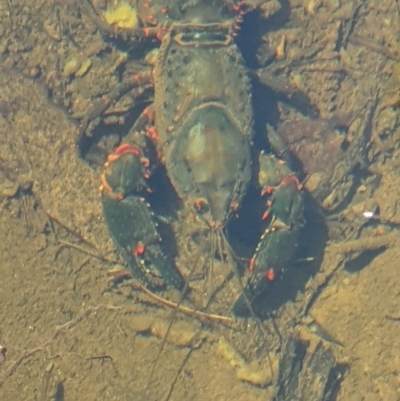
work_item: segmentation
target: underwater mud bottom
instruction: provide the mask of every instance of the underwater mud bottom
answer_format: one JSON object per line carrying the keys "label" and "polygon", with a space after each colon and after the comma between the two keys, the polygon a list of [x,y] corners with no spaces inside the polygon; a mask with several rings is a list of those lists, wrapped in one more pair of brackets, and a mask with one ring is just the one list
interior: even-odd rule
{"label": "underwater mud bottom", "polygon": [[[0,3],[1,36],[0,45],[2,72],[0,76],[0,178],[2,185],[0,193],[0,290],[2,305],[0,312],[1,347],[7,347],[7,357],[0,367],[0,377],[5,378],[0,394],[4,400],[86,400],[139,399],[158,353],[160,338],[135,331],[133,316],[154,314],[155,319],[168,323],[169,312],[134,303],[129,292],[121,289],[122,296],[105,290],[107,265],[68,246],[61,247],[55,242],[41,213],[53,216],[79,233],[111,260],[115,259],[114,249],[104,224],[97,190],[100,172],[89,168],[76,157],[75,138],[78,128],[65,117],[66,108],[75,119],[83,119],[95,99],[112,90],[118,83],[118,72],[125,64],[122,52],[105,42],[72,0],[64,3],[16,0]],[[398,360],[393,355],[393,350],[399,349],[399,281],[398,276],[400,211],[398,207],[400,155],[398,58],[390,59],[398,47],[398,10],[393,0],[361,2],[362,11],[355,16],[352,2],[290,0],[290,24],[276,30],[266,29],[259,56],[268,58],[267,44],[280,45],[280,58],[275,71],[286,75],[309,95],[327,119],[361,106],[376,93],[378,106],[370,126],[372,143],[368,143],[369,170],[379,173],[381,181],[362,181],[368,196],[379,205],[379,220],[385,225],[368,238],[328,245],[320,273],[308,285],[303,300],[301,293],[294,307],[294,316],[308,310],[311,317],[339,344],[350,365],[336,401],[397,401],[400,397]],[[205,342],[187,358],[188,350],[167,343],[156,369],[149,395],[152,400],[163,400],[174,382],[171,400],[267,400],[269,392],[236,380],[236,370],[216,354],[215,343]],[[61,333],[41,351],[43,344],[52,339],[57,329],[100,305],[117,305],[118,312],[101,308],[86,316],[76,325]],[[348,28],[350,21],[354,34],[371,41],[340,47],[342,27]],[[257,353],[261,339],[251,333],[235,343],[237,349]],[[125,96],[104,119],[118,126],[118,113],[125,113],[132,105],[132,100]],[[382,252],[347,271],[345,262],[376,248]],[[30,195],[26,198],[15,196],[27,183],[33,184],[31,193],[43,203],[38,207]],[[70,75],[71,62],[86,68],[77,76]],[[75,238],[64,233],[59,239],[75,245]],[[374,44],[385,43],[392,50],[390,54],[383,48],[373,49]],[[284,109],[283,120],[293,114]],[[141,52],[140,43],[131,53]],[[4,173],[12,172],[7,182]]]}

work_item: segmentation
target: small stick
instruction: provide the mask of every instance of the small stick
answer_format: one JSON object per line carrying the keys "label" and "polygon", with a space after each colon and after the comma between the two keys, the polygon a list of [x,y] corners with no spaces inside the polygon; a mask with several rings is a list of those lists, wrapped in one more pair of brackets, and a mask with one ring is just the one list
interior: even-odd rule
{"label": "small stick", "polygon": [[[109,263],[115,264],[118,262],[114,260],[109,258],[108,258],[100,253],[95,245],[85,238],[80,234],[65,224],[60,220],[54,216],[47,212],[46,213],[50,221],[50,226],[53,233],[55,237],[56,242],[62,246],[72,248],[90,256],[94,257],[104,262]],[[72,235],[76,237],[85,244],[91,248],[97,252],[92,252],[76,244],[71,243],[67,241],[61,240],[57,238],[57,234],[54,227],[53,222],[55,222],[66,230]]]}
{"label": "small stick", "polygon": [[100,356],[95,356],[87,357],[86,360],[100,360],[102,362],[106,361],[104,360],[109,360],[113,361],[113,358],[109,355],[98,355]]}
{"label": "small stick", "polygon": [[76,244],[71,243],[67,241],[62,240],[58,240],[58,243],[63,247],[67,247],[71,248],[88,255],[96,258],[102,261],[109,263],[115,264],[118,262],[114,260],[106,257],[97,252],[93,252],[86,249]]}
{"label": "small stick", "polygon": [[361,36],[357,34],[353,34],[349,37],[348,41],[353,44],[362,46],[368,49],[383,55],[393,60],[398,60],[399,56],[399,54],[395,51],[385,46],[380,45],[377,43],[373,41],[368,38]]}
{"label": "small stick", "polygon": [[400,315],[385,315],[385,319],[389,320],[393,322],[397,322],[396,323],[400,322]]}
{"label": "small stick", "polygon": [[364,2],[360,1],[358,3],[353,10],[353,12],[348,24],[347,28],[343,34],[342,45],[342,47],[346,48],[350,36],[353,32],[357,18],[358,18],[359,12]]}
{"label": "small stick", "polygon": [[50,214],[49,212],[45,211],[47,215],[50,219],[51,220],[55,222],[66,230],[72,235],[76,237],[81,241],[92,248],[96,250],[97,250],[96,246],[88,240],[85,238],[75,230],[69,227],[64,223],[56,217]]}
{"label": "small stick", "polygon": [[[232,323],[234,319],[227,317],[222,316],[214,314],[210,314],[189,308],[165,299],[157,295],[148,289],[143,285],[136,282],[130,282],[129,284],[131,287],[144,293],[157,302],[168,307],[179,311],[185,314],[189,315],[194,316],[200,319],[204,318],[216,322],[223,323]],[[131,271],[124,269],[111,269],[106,273],[114,279],[128,279],[133,277]]]}
{"label": "small stick", "polygon": [[201,319],[201,318],[210,320],[215,322],[224,323],[232,323],[234,319],[227,317],[223,316],[214,314],[210,314],[196,310],[177,304],[173,302],[160,297],[149,290],[145,286],[138,284],[134,286],[138,288],[153,299],[168,307],[172,309],[176,309],[181,312],[185,314],[191,315]]}

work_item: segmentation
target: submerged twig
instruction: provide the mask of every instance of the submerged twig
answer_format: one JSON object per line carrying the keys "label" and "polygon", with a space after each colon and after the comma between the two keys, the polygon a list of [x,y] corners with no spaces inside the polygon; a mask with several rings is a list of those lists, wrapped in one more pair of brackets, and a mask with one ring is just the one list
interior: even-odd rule
{"label": "submerged twig", "polygon": [[234,319],[227,317],[215,314],[211,314],[193,309],[186,307],[165,299],[155,294],[149,290],[144,286],[139,284],[137,286],[140,290],[153,299],[166,306],[172,309],[175,309],[183,313],[194,316],[200,319],[207,319],[215,322],[222,323],[232,323]]}
{"label": "submerged twig", "polygon": [[102,255],[96,250],[96,252],[93,252],[82,247],[76,244],[71,243],[67,241],[62,240],[58,240],[58,244],[59,243],[61,247],[68,247],[76,250],[80,252],[96,258],[104,262],[116,264],[118,262],[114,260]]}
{"label": "submerged twig", "polygon": [[379,44],[375,42],[368,38],[361,36],[357,34],[353,34],[349,37],[348,41],[353,44],[362,46],[370,50],[383,55],[393,60],[398,60],[399,56],[398,52],[387,47]]}
{"label": "submerged twig", "polygon": [[[70,233],[70,234],[79,239],[79,240],[97,251],[97,249],[95,245],[85,238],[78,232],[63,222],[58,218],[47,211],[45,211],[50,220],[56,223]],[[56,241],[59,242],[57,238],[56,237]]]}
{"label": "submerged twig", "polygon": [[[176,303],[165,299],[157,295],[148,289],[143,285],[139,283],[135,282],[130,282],[129,285],[133,288],[142,292],[147,295],[158,303],[167,306],[167,307],[181,312],[188,315],[193,316],[200,319],[205,319],[220,323],[232,323],[234,319],[227,317],[215,314],[211,314],[193,309],[184,306],[180,303]],[[132,274],[129,270],[119,269],[115,269],[113,270],[109,270],[107,274],[113,278],[118,279],[127,279],[132,278]]]}
{"label": "submerged twig", "polygon": [[[55,242],[62,247],[66,247],[74,249],[80,252],[100,260],[107,263],[115,264],[118,262],[115,260],[107,257],[101,254],[101,252],[97,249],[96,245],[92,243],[75,230],[70,227],[64,223],[59,219],[46,211],[48,217],[50,222],[50,228],[55,238]],[[59,239],[53,223],[55,222],[67,231],[67,232],[92,249],[93,250],[89,250],[77,244],[72,243],[64,240]]]}

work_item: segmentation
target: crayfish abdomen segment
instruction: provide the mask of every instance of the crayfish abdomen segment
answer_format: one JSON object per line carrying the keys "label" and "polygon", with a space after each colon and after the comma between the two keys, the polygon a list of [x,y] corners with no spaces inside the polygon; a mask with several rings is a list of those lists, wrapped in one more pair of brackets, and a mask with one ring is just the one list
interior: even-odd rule
{"label": "crayfish abdomen segment", "polygon": [[181,135],[171,147],[168,157],[168,170],[175,186],[180,194],[185,194],[189,204],[194,204],[197,199],[202,199],[204,208],[208,209],[211,221],[218,224],[224,224],[234,204],[239,204],[250,180],[251,170],[250,145],[246,137],[241,133],[239,128],[229,114],[228,110],[217,103],[207,103],[194,109],[183,125]]}

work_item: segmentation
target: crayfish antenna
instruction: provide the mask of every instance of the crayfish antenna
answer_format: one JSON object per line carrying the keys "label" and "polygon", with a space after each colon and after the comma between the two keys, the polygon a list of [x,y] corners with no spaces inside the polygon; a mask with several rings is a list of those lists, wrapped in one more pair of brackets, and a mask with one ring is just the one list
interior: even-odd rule
{"label": "crayfish antenna", "polygon": [[[264,337],[267,348],[268,362],[271,374],[271,378],[275,376],[273,364],[271,356],[271,350],[268,346],[271,334],[263,324],[262,320],[258,317],[254,310],[252,305],[252,301],[247,295],[243,284],[241,278],[242,274],[239,270],[238,265],[241,265],[244,269],[245,267],[240,259],[235,253],[229,243],[222,229],[220,231],[220,237],[222,238],[224,246],[226,250],[226,255],[227,261],[231,268],[237,280],[236,280],[239,286],[240,291],[243,296],[247,307],[250,312],[250,317],[257,322],[257,326],[261,333]],[[273,325],[275,333],[279,338],[279,342],[282,343],[282,337],[276,324],[273,320]]]}
{"label": "crayfish antenna", "polygon": [[[172,327],[176,319],[180,307],[184,302],[189,291],[189,287],[188,285],[193,276],[196,266],[200,263],[201,257],[204,251],[205,243],[201,241],[196,257],[187,277],[185,279],[185,285],[182,291],[178,302],[175,307],[172,311],[167,329],[165,334],[162,340],[155,360],[152,366],[151,371],[148,377],[145,389],[146,394],[151,387],[151,383],[162,354],[165,348]],[[187,357],[185,360],[189,358],[192,349],[190,347]]]}
{"label": "crayfish antenna", "polygon": [[206,278],[205,283],[203,287],[207,287],[207,291],[203,291],[209,294],[207,301],[205,305],[205,309],[208,309],[211,303],[215,298],[219,291],[220,291],[224,288],[226,283],[231,280],[232,276],[232,272],[229,273],[219,285],[215,286],[215,282],[213,282],[213,277],[215,265],[215,258],[218,257],[222,261],[226,260],[224,246],[223,247],[224,239],[223,240],[224,235],[222,229],[219,227],[210,227],[211,246],[210,255],[211,260],[209,267],[207,265],[206,272]]}
{"label": "crayfish antenna", "polygon": [[211,259],[210,266],[209,268],[206,268],[206,279],[204,285],[209,290],[212,286],[212,279],[215,268],[215,257],[216,251],[220,252],[219,247],[219,241],[218,234],[214,228],[211,228],[210,235],[211,239],[211,243],[210,258]]}

